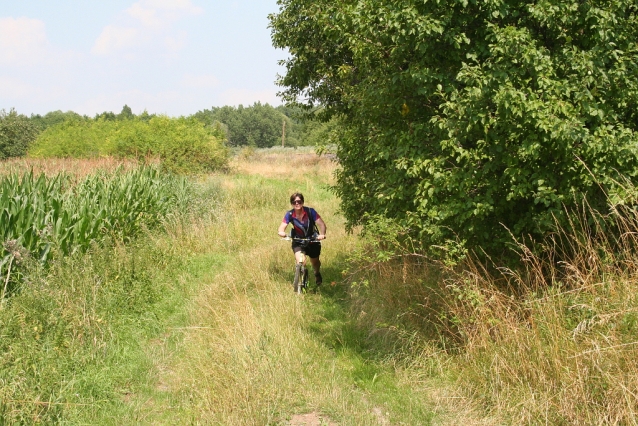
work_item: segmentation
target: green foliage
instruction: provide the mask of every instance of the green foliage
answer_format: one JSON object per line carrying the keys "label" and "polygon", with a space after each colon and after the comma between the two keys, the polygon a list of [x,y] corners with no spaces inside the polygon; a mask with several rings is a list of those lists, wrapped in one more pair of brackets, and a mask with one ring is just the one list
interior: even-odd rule
{"label": "green foliage", "polygon": [[106,111],[100,114],[96,114],[95,120],[101,119],[111,121],[116,121],[129,120],[137,118],[141,119],[144,121],[148,121],[152,118],[156,116],[155,114],[149,114],[146,110],[138,116],[134,114],[129,106],[125,104],[119,114],[114,114],[116,113],[110,111]]}
{"label": "green foliage", "polygon": [[287,131],[286,144],[289,146],[310,146],[323,147],[331,143],[334,136],[339,126],[339,120],[335,117],[329,120],[322,120],[324,109],[320,107],[311,110],[296,104],[290,104],[276,108],[287,116],[292,123],[292,129]]}
{"label": "green foliage", "polygon": [[73,119],[67,119],[57,124],[52,126],[43,131],[32,145],[28,153],[29,157],[44,158],[56,157],[61,158],[88,158],[115,154],[114,143],[111,136],[116,133],[119,128],[119,123],[102,119],[95,120]]}
{"label": "green foliage", "polygon": [[270,16],[274,46],[290,50],[291,58],[283,62],[288,71],[279,81],[289,102],[306,99],[305,108],[325,105],[324,117],[343,116],[338,155],[341,164],[336,189],[342,200],[342,208],[351,227],[381,216],[398,220],[428,247],[445,246],[451,241],[462,242],[469,248],[502,255],[512,236],[539,239],[553,229],[556,221],[567,226],[566,212],[586,199],[595,210],[606,211],[608,202],[623,203],[626,193],[619,182],[635,181],[638,170],[638,7],[633,0],[455,1],[422,2],[397,0],[344,2],[293,0],[280,0],[281,13]]}
{"label": "green foliage", "polygon": [[124,424],[137,422],[124,420],[130,413],[125,402],[128,395],[145,390],[145,384],[154,382],[153,361],[144,342],[154,338],[166,339],[166,324],[179,325],[172,317],[183,305],[186,291],[174,271],[185,273],[184,261],[170,248],[159,248],[155,238],[144,238],[131,244],[92,248],[86,253],[78,253],[51,264],[50,268],[32,271],[21,292],[5,302],[0,312],[0,326],[4,332],[0,343],[0,424]]}
{"label": "green foliage", "polygon": [[163,166],[174,172],[183,173],[198,173],[216,170],[226,166],[228,152],[221,139],[214,136],[213,132],[196,119],[179,117],[175,119],[164,116],[151,118],[148,122],[137,120],[131,120],[121,123],[113,137],[115,143],[114,154],[119,156],[141,158],[147,156],[160,155]]}
{"label": "green foliage", "polygon": [[270,105],[257,102],[253,106],[244,107],[240,105],[236,108],[231,106],[217,107],[197,112],[193,116],[207,125],[213,127],[219,123],[223,123],[227,128],[228,141],[231,146],[243,146],[250,145],[262,148],[281,144],[283,121],[287,120],[286,132],[292,131],[292,122],[282,113]]}
{"label": "green foliage", "polygon": [[[114,209],[109,216],[126,220],[121,213],[131,203],[149,206],[152,197],[156,202],[153,211],[141,214],[137,222],[152,232],[138,232],[136,238],[124,243],[107,229],[102,243],[91,244],[87,251],[76,249],[70,255],[58,256],[44,268],[32,265],[24,270],[26,278],[20,284],[20,291],[0,302],[0,424],[126,424],[139,422],[139,411],[129,399],[139,395],[147,400],[157,387],[157,353],[148,350],[168,341],[176,348],[181,344],[179,327],[190,317],[185,310],[186,300],[200,284],[196,281],[211,271],[211,264],[200,265],[195,274],[192,247],[192,234],[201,237],[201,230],[183,233],[195,217],[198,224],[219,213],[220,188],[212,182],[198,184],[153,170],[138,170],[130,174],[102,175],[92,176],[74,186],[65,177],[58,177],[74,204],[62,206],[73,214],[79,206],[94,203]],[[151,217],[162,220],[161,227],[179,232],[158,232]],[[219,264],[226,258],[216,252],[209,257]],[[28,179],[35,189],[40,178]],[[132,200],[123,195],[123,189],[131,196]],[[158,393],[163,397],[167,393],[162,389]],[[90,217],[98,211],[96,206]]]}
{"label": "green foliage", "polygon": [[[33,259],[45,263],[55,253],[66,255],[78,250],[84,251],[107,236],[127,240],[139,233],[142,228],[152,228],[177,209],[185,208],[184,194],[188,192],[186,181],[182,178],[175,178],[161,174],[157,169],[146,167],[126,173],[117,172],[112,175],[98,174],[90,176],[76,185],[71,185],[68,179],[61,175],[49,179],[42,175],[35,177],[31,173],[23,176],[10,175],[0,180],[0,241],[4,244],[0,250],[0,278],[3,284],[8,282],[11,272],[15,272],[20,263]],[[18,281],[19,275],[15,275],[13,282]],[[9,289],[5,286],[2,295]]]}
{"label": "green foliage", "polygon": [[122,110],[118,116],[118,119],[123,120],[131,119],[135,118],[135,116],[129,106],[125,104],[122,109]]}
{"label": "green foliage", "polygon": [[227,164],[228,152],[220,137],[221,131],[207,129],[202,123],[193,118],[171,118],[164,116],[156,116],[149,118],[141,116],[124,120],[111,120],[104,118],[81,120],[68,120],[47,129],[37,139],[29,153],[32,157],[63,157],[86,158],[110,155],[133,158],[160,157],[163,166],[175,173],[198,173],[220,169]]}
{"label": "green foliage", "polygon": [[0,110],[0,159],[15,157],[20,157],[25,155],[30,144],[35,140],[38,131],[34,124],[29,121],[28,117],[18,114],[13,108],[8,113],[4,110]]}
{"label": "green foliage", "polygon": [[324,147],[329,144],[334,143],[334,139],[339,133],[340,122],[338,118],[334,117],[326,122],[315,119],[305,121],[300,126],[299,134],[300,141],[300,145],[309,146]]}
{"label": "green foliage", "polygon": [[45,130],[49,127],[62,123],[68,120],[81,120],[89,118],[85,116],[84,117],[72,111],[62,112],[61,110],[57,110],[48,113],[43,116],[36,114],[31,114],[30,121],[41,131]]}

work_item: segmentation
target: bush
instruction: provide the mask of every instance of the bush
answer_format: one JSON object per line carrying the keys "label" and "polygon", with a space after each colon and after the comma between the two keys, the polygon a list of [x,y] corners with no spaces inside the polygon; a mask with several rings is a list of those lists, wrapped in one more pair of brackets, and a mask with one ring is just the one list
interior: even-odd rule
{"label": "bush", "polygon": [[385,343],[396,363],[411,369],[419,380],[428,375],[456,378],[458,397],[467,398],[467,406],[480,407],[491,424],[540,424],[632,424],[636,410],[634,391],[638,385],[638,345],[635,340],[638,329],[638,250],[638,212],[611,215],[603,220],[615,223],[615,232],[591,233],[583,223],[584,216],[597,216],[596,212],[581,212],[579,216],[570,215],[569,221],[581,224],[580,231],[558,232],[544,240],[546,256],[538,257],[524,244],[517,247],[520,263],[517,269],[482,261],[471,255],[453,266],[431,261],[415,250],[405,230],[389,219],[366,228],[363,243],[350,252],[344,276],[350,281],[351,320],[377,349]]}
{"label": "bush", "polygon": [[49,112],[43,116],[36,114],[31,114],[30,120],[41,132],[52,126],[58,124],[62,123],[68,120],[82,120],[87,118],[80,115],[72,111],[64,112],[60,110]]}
{"label": "bush", "polygon": [[36,138],[38,131],[35,125],[29,121],[28,117],[19,114],[12,108],[8,114],[5,110],[0,110],[0,159],[16,157],[20,157],[25,155],[29,146]]}
{"label": "bush", "polygon": [[89,158],[110,155],[114,154],[114,148],[110,137],[118,130],[118,123],[104,120],[84,120],[70,118],[48,128],[40,134],[28,152],[29,157],[44,158]]}
{"label": "bush", "polygon": [[171,118],[164,116],[156,116],[147,120],[140,118],[116,121],[99,118],[95,120],[69,120],[49,128],[40,135],[28,153],[33,157],[63,157],[86,158],[111,155],[121,157],[141,159],[152,157],[159,157],[164,167],[171,171],[179,173],[198,173],[216,170],[224,167],[227,163],[228,151],[219,135],[194,118]]}

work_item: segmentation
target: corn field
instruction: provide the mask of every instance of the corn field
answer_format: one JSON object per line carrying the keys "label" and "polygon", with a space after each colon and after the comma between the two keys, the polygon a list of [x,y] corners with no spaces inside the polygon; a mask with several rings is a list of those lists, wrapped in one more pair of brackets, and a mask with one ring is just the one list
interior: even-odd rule
{"label": "corn field", "polygon": [[142,229],[157,226],[168,215],[185,205],[188,184],[185,179],[163,174],[155,168],[145,167],[126,172],[120,170],[110,174],[104,172],[91,175],[78,182],[73,182],[69,175],[59,174],[50,178],[42,174],[36,177],[33,173],[7,175],[0,180],[0,240],[2,244],[0,261],[1,301],[19,279],[22,264],[35,261],[45,264],[50,258],[60,255],[67,255],[78,250],[85,250],[92,244],[109,236],[125,240],[135,236]]}

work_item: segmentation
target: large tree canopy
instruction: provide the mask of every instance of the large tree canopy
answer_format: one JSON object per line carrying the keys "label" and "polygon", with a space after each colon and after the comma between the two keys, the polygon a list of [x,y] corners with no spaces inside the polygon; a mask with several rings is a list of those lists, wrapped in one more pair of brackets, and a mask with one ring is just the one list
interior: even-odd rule
{"label": "large tree canopy", "polygon": [[554,219],[564,220],[565,211],[586,199],[593,208],[602,209],[627,198],[624,180],[634,181],[638,172],[638,5],[633,0],[279,0],[280,13],[270,16],[273,44],[290,52],[285,75],[279,79],[286,101],[325,106],[327,113],[340,115],[345,126],[338,151],[341,168],[336,185],[349,225],[356,225],[376,217],[394,218],[416,233],[426,246],[461,240],[470,248],[480,247],[490,253],[500,253],[511,235],[540,237],[553,227]]}

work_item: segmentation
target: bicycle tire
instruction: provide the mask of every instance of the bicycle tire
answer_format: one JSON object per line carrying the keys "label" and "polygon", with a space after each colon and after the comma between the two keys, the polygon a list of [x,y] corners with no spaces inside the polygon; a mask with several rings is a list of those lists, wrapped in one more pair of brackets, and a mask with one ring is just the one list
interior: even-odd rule
{"label": "bicycle tire", "polygon": [[302,291],[303,265],[299,263],[300,264],[296,264],[295,269],[293,284],[293,288],[296,293],[301,293]]}

